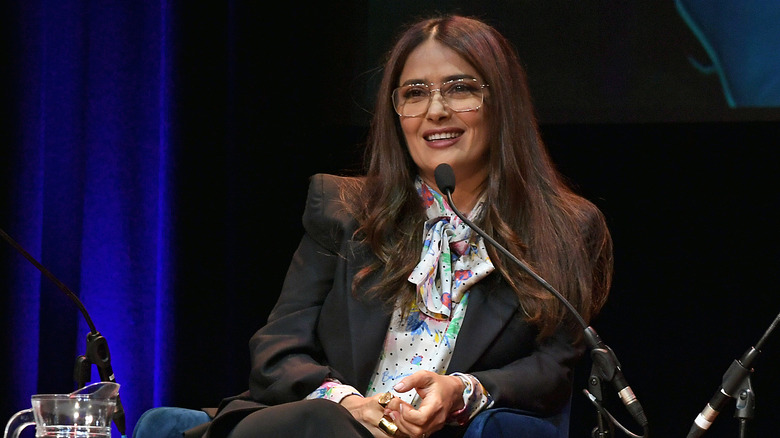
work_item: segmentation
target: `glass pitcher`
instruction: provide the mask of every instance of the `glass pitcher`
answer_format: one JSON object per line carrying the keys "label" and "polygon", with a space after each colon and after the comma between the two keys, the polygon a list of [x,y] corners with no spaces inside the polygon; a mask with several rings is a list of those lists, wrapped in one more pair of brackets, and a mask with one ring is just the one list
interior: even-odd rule
{"label": "glass pitcher", "polygon": [[84,387],[70,394],[36,394],[31,397],[31,408],[20,411],[13,415],[6,426],[3,438],[18,438],[22,430],[28,426],[35,425],[36,429],[35,437],[62,438],[111,438],[111,421],[116,408],[116,400],[120,385],[112,382],[99,382]]}

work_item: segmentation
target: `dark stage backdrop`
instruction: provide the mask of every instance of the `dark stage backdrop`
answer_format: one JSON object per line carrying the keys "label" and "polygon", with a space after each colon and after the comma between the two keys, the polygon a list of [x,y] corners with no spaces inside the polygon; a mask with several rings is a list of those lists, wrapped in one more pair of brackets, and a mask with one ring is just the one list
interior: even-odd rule
{"label": "dark stage backdrop", "polygon": [[[777,285],[780,254],[778,199],[778,120],[776,108],[750,99],[749,87],[736,85],[722,55],[715,49],[711,20],[672,2],[606,4],[591,2],[342,2],[338,4],[271,6],[232,1],[215,4],[151,1],[129,3],[3,2],[0,27],[3,117],[0,121],[0,224],[81,296],[110,345],[131,432],[138,415],[153,406],[205,407],[245,389],[248,371],[247,340],[264,322],[278,294],[286,267],[301,235],[300,217],[309,176],[318,172],[343,173],[359,170],[372,88],[376,83],[381,56],[401,23],[435,11],[474,14],[488,20],[513,39],[526,64],[545,139],[559,167],[577,189],[604,210],[615,239],[616,275],[610,300],[593,326],[619,357],[627,379],[647,411],[653,436],[684,436],[696,416],[716,390],[727,367],[761,337],[780,311]],[[0,244],[0,307],[3,321],[0,422],[27,405],[32,393],[71,391],[74,358],[83,353],[86,328],[74,306],[5,243]],[[773,436],[780,407],[780,334],[773,335],[756,361],[752,382],[757,397],[753,436]],[[585,357],[575,383],[571,436],[587,437],[595,423],[594,412],[582,393],[591,362]],[[717,420],[707,436],[728,437],[737,435],[733,401]],[[612,411],[639,433],[617,404]],[[776,50],[762,65],[776,65]],[[720,69],[705,68],[717,58]]]}

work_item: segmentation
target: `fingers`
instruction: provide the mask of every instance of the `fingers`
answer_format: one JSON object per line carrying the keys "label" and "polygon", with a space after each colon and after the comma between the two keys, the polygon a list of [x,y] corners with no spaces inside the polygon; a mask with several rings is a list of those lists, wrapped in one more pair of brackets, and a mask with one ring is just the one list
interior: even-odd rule
{"label": "fingers", "polygon": [[433,383],[433,378],[438,375],[429,371],[418,371],[411,375],[404,378],[392,388],[395,390],[402,393],[416,388],[416,389],[425,388]]}
{"label": "fingers", "polygon": [[416,409],[408,403],[399,400],[397,410],[389,410],[390,404],[386,413],[398,425],[399,430],[412,437],[417,437],[427,433],[429,434],[443,427],[446,417],[443,410],[439,408],[440,404],[433,402],[433,396],[428,399],[424,399],[421,405]]}
{"label": "fingers", "polygon": [[443,423],[439,424],[436,421],[430,422],[431,417],[426,413],[414,408],[407,404],[402,404],[399,411],[391,411],[388,416],[393,419],[394,423],[398,426],[399,431],[410,437],[421,437],[435,432],[443,427]]}
{"label": "fingers", "polygon": [[426,434],[430,434],[442,428],[445,423],[450,412],[454,410],[456,402],[462,405],[462,384],[459,378],[448,376],[444,376],[428,371],[420,371],[402,379],[393,389],[399,392],[405,392],[415,389],[421,400],[420,404],[416,409],[409,404],[398,400],[391,401],[387,406],[385,413],[391,416],[402,432],[416,438]]}
{"label": "fingers", "polygon": [[339,403],[351,413],[353,417],[367,428],[375,438],[386,438],[390,436],[401,438],[405,438],[405,434],[401,433],[392,418],[384,415],[387,408],[383,407],[382,403],[389,405],[390,401],[394,400],[390,394],[377,394],[370,397],[347,396]]}
{"label": "fingers", "polygon": [[446,419],[446,410],[442,409],[442,405],[439,401],[433,400],[433,397],[429,397],[423,400],[419,407],[415,408],[409,405],[402,405],[399,411],[400,417],[405,424],[413,425],[423,429],[430,428],[439,423],[443,424]]}
{"label": "fingers", "polygon": [[399,437],[417,437],[422,435],[424,428],[410,421],[404,419],[400,412],[411,412],[416,410],[409,403],[405,402],[398,397],[394,397],[389,393],[384,393],[375,396],[378,403],[382,408],[385,420],[380,420],[377,427],[388,435]]}

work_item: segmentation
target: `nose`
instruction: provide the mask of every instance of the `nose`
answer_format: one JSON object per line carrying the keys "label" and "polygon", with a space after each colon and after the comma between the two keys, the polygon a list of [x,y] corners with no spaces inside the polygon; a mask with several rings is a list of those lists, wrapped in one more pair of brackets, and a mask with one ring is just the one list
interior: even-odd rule
{"label": "nose", "polygon": [[446,105],[446,103],[440,90],[431,90],[430,101],[426,117],[431,120],[440,120],[449,117],[450,115],[449,111]]}

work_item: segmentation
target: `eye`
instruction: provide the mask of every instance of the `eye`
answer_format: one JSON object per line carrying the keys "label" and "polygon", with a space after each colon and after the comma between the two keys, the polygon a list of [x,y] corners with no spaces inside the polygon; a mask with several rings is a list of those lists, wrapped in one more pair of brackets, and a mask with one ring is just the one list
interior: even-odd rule
{"label": "eye", "polygon": [[458,80],[449,83],[443,86],[444,93],[452,97],[461,97],[470,96],[478,92],[479,88],[475,81]]}
{"label": "eye", "polygon": [[414,102],[415,101],[427,99],[429,95],[428,89],[423,85],[412,85],[405,87],[402,91],[402,95],[404,99]]}

